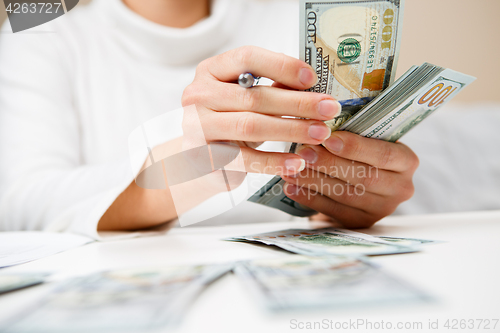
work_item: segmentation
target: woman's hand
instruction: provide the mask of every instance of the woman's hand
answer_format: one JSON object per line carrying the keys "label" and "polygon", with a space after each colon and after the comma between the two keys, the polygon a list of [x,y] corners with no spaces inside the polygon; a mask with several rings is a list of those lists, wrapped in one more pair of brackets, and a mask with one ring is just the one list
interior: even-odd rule
{"label": "woman's hand", "polygon": [[[241,171],[279,175],[292,175],[305,168],[304,160],[296,154],[262,152],[254,149],[263,141],[275,141],[296,142],[314,145],[322,144],[331,134],[329,129],[322,121],[334,118],[340,111],[340,105],[329,95],[310,92],[296,91],[311,88],[316,82],[317,78],[312,68],[303,61],[256,47],[247,46],[233,50],[203,61],[197,68],[194,81],[185,90],[181,101],[185,108],[191,105],[195,105],[203,130],[204,137],[207,143],[232,141],[238,144],[242,153]],[[240,73],[250,72],[255,75],[269,78],[275,81],[274,86],[258,86],[247,89],[235,84]],[[299,119],[281,118],[281,116],[294,116],[308,119]]]}
{"label": "woman's hand", "polygon": [[375,139],[366,138],[347,132],[336,132],[321,146],[302,146],[298,152],[306,161],[307,165],[306,169],[293,177],[284,177],[287,183],[285,187],[285,194],[292,199],[324,214],[333,222],[337,222],[348,228],[360,228],[369,227],[382,218],[393,213],[400,203],[411,198],[414,192],[412,177],[419,164],[418,158],[408,147],[401,143],[391,143]]}

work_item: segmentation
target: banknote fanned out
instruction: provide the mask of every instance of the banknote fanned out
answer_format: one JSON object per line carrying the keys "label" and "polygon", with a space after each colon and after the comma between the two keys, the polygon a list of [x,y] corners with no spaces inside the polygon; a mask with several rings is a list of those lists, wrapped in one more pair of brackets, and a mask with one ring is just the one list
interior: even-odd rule
{"label": "banknote fanned out", "polygon": [[355,256],[370,255],[380,255],[415,252],[420,249],[421,244],[435,242],[430,240],[406,239],[390,239],[373,236],[349,230],[336,228],[325,228],[312,230],[296,229],[284,230],[260,234],[232,237],[225,240],[258,243],[275,246],[291,252],[303,255],[315,256],[334,255],[351,255]]}
{"label": "banknote fanned out", "polygon": [[474,77],[427,63],[420,66],[414,66],[408,71],[391,86],[340,127],[340,129],[361,135],[365,137],[380,139],[391,142],[395,142],[440,107],[449,101],[465,87],[476,79]]}

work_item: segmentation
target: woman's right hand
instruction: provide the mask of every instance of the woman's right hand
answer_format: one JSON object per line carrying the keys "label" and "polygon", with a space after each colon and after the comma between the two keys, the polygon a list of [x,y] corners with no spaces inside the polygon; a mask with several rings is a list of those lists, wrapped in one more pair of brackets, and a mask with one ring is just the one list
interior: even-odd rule
{"label": "woman's right hand", "polygon": [[[304,62],[294,58],[252,46],[245,46],[213,57],[201,62],[197,68],[194,81],[184,91],[181,102],[184,107],[195,105],[203,130],[204,137],[207,143],[235,141],[240,147],[242,154],[242,171],[278,175],[294,175],[305,167],[305,161],[297,154],[264,152],[253,149],[264,141],[276,141],[295,142],[313,145],[319,145],[330,136],[330,129],[322,122],[333,118],[340,113],[340,104],[329,95],[311,92],[297,91],[308,89],[316,83],[317,77],[312,68]],[[236,82],[240,74],[247,72],[272,79],[275,83],[271,86],[258,86],[246,89],[239,86]],[[293,116],[307,119],[282,118],[281,116]]]}

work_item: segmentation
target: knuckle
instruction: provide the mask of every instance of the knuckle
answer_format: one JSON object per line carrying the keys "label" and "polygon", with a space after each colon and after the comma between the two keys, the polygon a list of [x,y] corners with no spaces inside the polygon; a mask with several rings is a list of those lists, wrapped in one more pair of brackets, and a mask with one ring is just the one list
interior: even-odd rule
{"label": "knuckle", "polygon": [[415,188],[413,183],[411,180],[403,189],[401,195],[400,195],[404,202],[412,198],[415,192]]}
{"label": "knuckle", "polygon": [[355,159],[360,158],[363,154],[363,146],[359,140],[350,138],[349,139],[345,138],[344,139],[345,145],[345,149],[344,151],[350,156]]}
{"label": "knuckle", "polygon": [[287,141],[292,141],[302,143],[308,143],[304,141],[311,141],[306,139],[309,136],[307,135],[309,126],[307,121],[298,119],[281,119],[280,121],[282,125],[280,127],[279,132],[283,134]]}
{"label": "knuckle", "polygon": [[333,218],[335,218],[341,216],[342,210],[340,204],[337,203],[337,202],[333,202],[325,208],[323,213]]}
{"label": "knuckle", "polygon": [[348,206],[352,206],[356,204],[359,200],[360,198],[355,192],[353,187],[350,188],[348,187],[352,185],[346,185],[344,189],[345,189],[341,195],[342,199]]}
{"label": "knuckle", "polygon": [[256,88],[251,88],[253,89],[244,89],[242,92],[242,105],[245,110],[254,111],[255,111],[259,110],[262,100],[262,94],[261,90]]}
{"label": "knuckle", "polygon": [[321,154],[322,150],[321,151],[318,155],[319,155],[318,161],[322,161],[320,166],[318,167],[319,171],[324,173],[333,178],[339,178],[342,174],[342,167],[339,163],[339,161],[338,157],[332,154]]}
{"label": "knuckle", "polygon": [[264,162],[264,170],[271,169],[275,169],[273,168],[277,165],[276,160],[272,154],[269,154],[265,157]]}
{"label": "knuckle", "polygon": [[205,73],[209,67],[209,63],[212,61],[212,58],[208,58],[200,62],[196,68],[196,75],[199,75]]}
{"label": "knuckle", "polygon": [[393,145],[388,144],[383,148],[380,159],[380,167],[382,167],[383,168],[388,166],[391,165],[394,160],[395,156]]}
{"label": "knuckle", "polygon": [[297,108],[297,110],[300,115],[304,115],[304,118],[305,116],[310,114],[313,109],[313,103],[314,103],[310,97],[312,97],[308,94],[304,94],[302,93],[298,98],[296,102]]}
{"label": "knuckle", "polygon": [[364,177],[360,178],[360,184],[366,188],[372,188],[376,187],[379,182],[379,178],[377,175],[373,175],[369,173],[364,173],[367,175]]}
{"label": "knuckle", "polygon": [[279,68],[282,75],[288,73],[288,64],[287,57],[285,54],[281,53],[278,58],[277,61],[276,68]]}
{"label": "knuckle", "polygon": [[198,89],[193,85],[195,84],[189,84],[184,90],[181,99],[182,106],[186,106],[189,105],[194,104],[196,103],[197,91]]}
{"label": "knuckle", "polygon": [[396,209],[398,205],[397,203],[391,201],[387,201],[383,204],[382,204],[380,209],[378,213],[376,214],[375,215],[376,221],[375,219],[374,223],[379,220],[383,218],[392,214]]}
{"label": "knuckle", "polygon": [[253,47],[249,46],[245,46],[238,48],[234,53],[234,59],[235,63],[240,65],[246,68],[250,67],[253,61],[253,54],[254,52]]}
{"label": "knuckle", "polygon": [[254,116],[250,113],[246,114],[241,114],[237,121],[236,126],[236,132],[239,137],[243,139],[247,139],[251,138],[255,131],[255,120]]}
{"label": "knuckle", "polygon": [[213,98],[213,94],[211,94],[210,90],[204,86],[195,82],[193,82],[184,89],[181,99],[182,106],[184,107],[190,105],[196,105],[201,104],[206,105],[206,102],[211,100]]}
{"label": "knuckle", "polygon": [[420,161],[418,157],[415,153],[412,152],[409,159],[410,166],[410,170],[414,171],[419,167],[420,163]]}

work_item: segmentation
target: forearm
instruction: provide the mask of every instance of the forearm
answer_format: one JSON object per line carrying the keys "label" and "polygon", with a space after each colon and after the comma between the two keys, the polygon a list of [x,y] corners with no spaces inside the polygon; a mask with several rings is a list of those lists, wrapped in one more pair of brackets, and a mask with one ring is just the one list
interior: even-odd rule
{"label": "forearm", "polygon": [[169,190],[152,190],[144,189],[132,182],[124,192],[120,194],[113,204],[109,208],[99,221],[98,228],[99,231],[112,230],[135,230],[148,228],[172,221],[177,217],[177,215],[172,197]]}
{"label": "forearm", "polygon": [[[121,193],[101,218],[98,225],[98,231],[115,231],[136,230],[148,228],[171,222],[185,212],[220,192],[221,188],[217,187],[210,181],[215,176],[202,177],[191,181],[176,185],[172,192],[169,186],[168,179],[164,179],[165,171],[163,163],[167,163],[164,159],[181,152],[182,139],[175,139],[154,148],[152,154],[155,160],[161,166],[163,171],[160,175],[150,173],[149,178],[166,185],[164,189],[151,189],[143,188],[134,181]],[[151,164],[148,159],[144,165],[141,172],[154,171]],[[180,164],[175,166],[181,170],[192,168],[193,166]]]}

